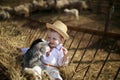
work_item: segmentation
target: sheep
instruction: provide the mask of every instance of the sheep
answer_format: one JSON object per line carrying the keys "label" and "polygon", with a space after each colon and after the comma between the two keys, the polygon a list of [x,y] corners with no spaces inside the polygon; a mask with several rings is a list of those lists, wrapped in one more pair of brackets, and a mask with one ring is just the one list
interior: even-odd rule
{"label": "sheep", "polygon": [[8,12],[4,10],[0,10],[0,20],[5,20],[11,18],[11,16]]}
{"label": "sheep", "polygon": [[12,12],[13,10],[13,8],[9,6],[0,6],[0,10],[4,10],[8,12]]}
{"label": "sheep", "polygon": [[60,9],[66,5],[69,5],[69,1],[67,0],[56,0],[56,4],[55,4],[57,9]]}
{"label": "sheep", "polygon": [[81,6],[81,10],[87,10],[88,9],[88,5],[86,1],[80,1]]}
{"label": "sheep", "polygon": [[[34,41],[31,46],[29,50],[28,48],[28,50],[24,55],[24,59],[23,57],[24,61],[24,67],[23,65],[25,73],[32,74],[34,76],[35,80],[41,79],[39,80],[43,79],[41,77],[41,70],[42,72],[41,66],[43,66],[43,65],[40,59],[41,59],[42,55],[46,55],[46,53],[50,51],[50,46],[49,48],[48,42],[44,41],[40,40],[42,39],[38,39]],[[38,71],[39,69],[39,73]]]}
{"label": "sheep", "polygon": [[17,15],[21,15],[27,17],[28,17],[30,12],[29,9],[29,8],[24,5],[20,5],[15,7],[14,6],[14,10]]}
{"label": "sheep", "polygon": [[79,13],[78,9],[73,8],[75,9],[69,9],[65,8],[64,11],[64,12],[73,14],[75,16],[76,20],[79,20]]}
{"label": "sheep", "polygon": [[48,7],[46,1],[42,0],[33,0],[32,4],[36,7],[34,8],[39,8],[37,9],[44,7]]}

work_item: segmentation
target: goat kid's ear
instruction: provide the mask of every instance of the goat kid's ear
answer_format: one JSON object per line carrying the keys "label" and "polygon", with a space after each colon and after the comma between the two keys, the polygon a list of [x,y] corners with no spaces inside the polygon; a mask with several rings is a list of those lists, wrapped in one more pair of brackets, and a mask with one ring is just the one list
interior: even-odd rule
{"label": "goat kid's ear", "polygon": [[46,40],[42,39],[41,38],[41,42],[48,42]]}

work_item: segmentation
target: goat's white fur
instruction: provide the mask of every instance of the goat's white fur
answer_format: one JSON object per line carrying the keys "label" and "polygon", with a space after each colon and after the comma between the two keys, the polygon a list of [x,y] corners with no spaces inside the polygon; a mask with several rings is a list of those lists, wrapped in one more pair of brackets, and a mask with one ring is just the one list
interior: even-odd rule
{"label": "goat's white fur", "polygon": [[66,9],[68,8],[64,9],[64,12],[73,14],[74,16],[75,14],[76,20],[79,20],[79,13],[78,9]]}
{"label": "goat's white fur", "polygon": [[32,68],[25,68],[24,71],[29,74],[32,74],[35,79],[36,80],[41,80],[42,79],[41,74],[42,71],[40,67],[38,66],[36,66]]}
{"label": "goat's white fur", "polygon": [[[34,76],[35,80],[40,80],[43,78],[41,76],[42,70],[40,66],[42,65],[42,61],[41,63],[40,59],[42,55],[46,55],[46,53],[50,51],[50,47],[49,47],[47,42],[40,42],[38,43],[32,47],[30,51],[28,51],[25,55],[26,55],[27,58],[27,55],[26,54],[28,53],[32,53],[33,55],[31,59],[29,59],[31,60],[27,62],[29,62],[29,67],[25,67],[24,69],[25,73],[32,74]],[[29,57],[30,56],[28,56],[28,57]]]}

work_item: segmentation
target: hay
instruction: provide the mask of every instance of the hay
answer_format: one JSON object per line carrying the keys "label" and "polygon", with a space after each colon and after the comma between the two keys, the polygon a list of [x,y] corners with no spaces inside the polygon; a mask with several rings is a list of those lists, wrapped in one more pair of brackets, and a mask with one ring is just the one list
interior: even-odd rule
{"label": "hay", "polygon": [[18,61],[17,60],[19,56],[20,58],[21,54],[17,52],[15,46],[18,45],[22,46],[24,38],[22,38],[23,37],[25,36],[22,36],[21,38],[21,34],[19,33],[20,29],[19,30],[16,24],[17,23],[11,22],[10,22],[4,21],[6,22],[1,22],[0,27],[1,25],[0,33],[1,37],[0,35],[0,45],[1,43],[0,50],[0,63],[2,67],[3,65],[5,72],[2,73],[6,74],[5,77],[6,75],[6,79],[13,80],[20,80],[22,79],[21,72],[21,63],[22,62]]}

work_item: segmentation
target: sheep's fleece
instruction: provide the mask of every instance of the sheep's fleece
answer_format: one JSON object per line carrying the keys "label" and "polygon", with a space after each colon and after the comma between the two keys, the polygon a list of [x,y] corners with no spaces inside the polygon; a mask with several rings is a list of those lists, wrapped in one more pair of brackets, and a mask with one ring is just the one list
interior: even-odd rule
{"label": "sheep's fleece", "polygon": [[48,42],[45,41],[41,39],[38,39],[34,41],[33,42],[28,50],[24,55],[24,59],[23,57],[24,63],[24,68],[27,68],[25,67],[30,68],[31,68],[35,66],[39,66],[43,63],[40,61],[41,56],[44,54],[44,55],[48,52],[50,51],[50,46],[49,48]]}

